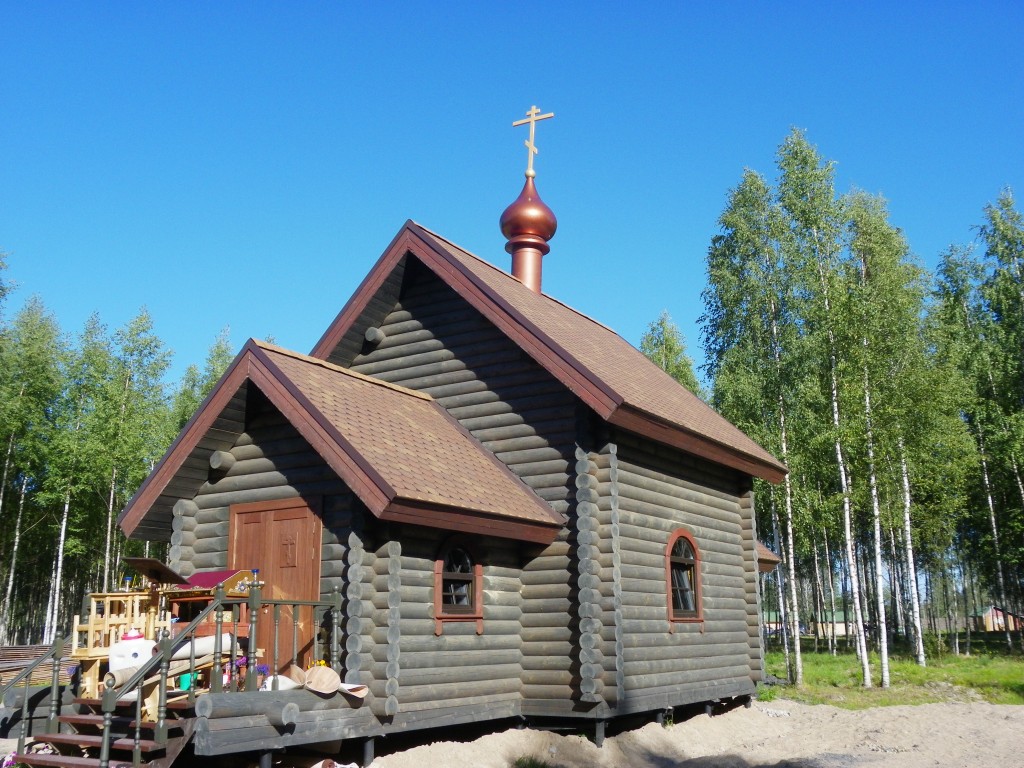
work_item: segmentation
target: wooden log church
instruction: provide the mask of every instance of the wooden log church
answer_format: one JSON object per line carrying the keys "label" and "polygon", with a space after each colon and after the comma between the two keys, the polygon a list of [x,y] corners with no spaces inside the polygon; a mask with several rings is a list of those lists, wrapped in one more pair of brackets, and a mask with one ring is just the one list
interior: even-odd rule
{"label": "wooden log church", "polygon": [[[557,222],[537,193],[532,166],[535,109],[530,112],[530,165],[523,191],[500,219],[513,267],[510,274],[410,220],[398,233],[309,355],[250,340],[118,519],[132,538],[170,542],[169,566],[182,575],[226,569],[257,569],[267,597],[312,601],[339,598],[337,671],[343,681],[370,688],[362,706],[318,706],[316,716],[286,732],[240,709],[224,709],[225,722],[196,726],[196,752],[214,755],[256,743],[268,748],[506,717],[606,719],[700,702],[749,697],[763,674],[752,479],[781,480],[785,467],[608,328],[541,291],[541,264]],[[316,645],[314,621],[298,612],[293,623],[303,663]]]}

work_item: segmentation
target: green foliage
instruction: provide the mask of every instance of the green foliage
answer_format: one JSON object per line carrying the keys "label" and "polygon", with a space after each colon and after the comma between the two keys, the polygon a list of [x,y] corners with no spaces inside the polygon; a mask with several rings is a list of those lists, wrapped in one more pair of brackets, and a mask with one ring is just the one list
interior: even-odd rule
{"label": "green foliage", "polygon": [[[927,668],[917,665],[912,656],[894,655],[891,661],[892,687],[886,691],[878,688],[866,689],[860,685],[859,662],[852,653],[841,653],[837,655],[804,653],[805,686],[799,689],[791,686],[766,686],[764,690],[776,690],[778,695],[807,703],[832,705],[850,709],[859,709],[876,706],[946,702],[968,702],[981,700],[997,704],[1024,704],[1024,658],[1018,655],[988,654],[957,656],[948,653],[940,659],[930,658]],[[769,672],[783,671],[785,663],[781,653],[772,651],[766,659]]]}
{"label": "green foliage", "polygon": [[687,354],[683,335],[673,321],[667,311],[663,311],[657,320],[651,322],[640,340],[640,349],[644,355],[682,385],[702,399],[706,397],[694,371],[692,359]]}
{"label": "green foliage", "polygon": [[[164,380],[170,356],[145,310],[112,334],[94,315],[75,339],[67,339],[41,300],[33,298],[6,324],[0,323],[0,521],[0,643],[40,642],[46,633],[65,626],[83,593],[117,581],[116,563],[124,554],[142,554],[142,543],[125,541],[113,520],[161,455],[172,437],[170,401]],[[206,395],[230,358],[226,330],[215,341],[201,375],[196,369],[196,391]]]}

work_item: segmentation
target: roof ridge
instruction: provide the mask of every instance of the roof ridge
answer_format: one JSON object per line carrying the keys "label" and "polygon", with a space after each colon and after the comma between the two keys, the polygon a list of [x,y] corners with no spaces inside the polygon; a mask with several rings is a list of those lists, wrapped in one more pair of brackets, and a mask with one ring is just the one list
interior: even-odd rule
{"label": "roof ridge", "polygon": [[420,399],[433,402],[434,398],[428,394],[414,390],[354,371],[342,367],[324,360],[300,353],[262,340],[252,339],[253,344],[264,350],[273,352],[338,373]]}
{"label": "roof ridge", "polygon": [[[520,281],[508,272],[460,246],[449,239],[411,219],[410,223],[435,238],[462,252],[467,256],[476,260],[496,273],[521,285]],[[544,298],[561,306],[588,321],[623,339],[615,330],[585,313],[557,298],[542,291],[539,295]]]}

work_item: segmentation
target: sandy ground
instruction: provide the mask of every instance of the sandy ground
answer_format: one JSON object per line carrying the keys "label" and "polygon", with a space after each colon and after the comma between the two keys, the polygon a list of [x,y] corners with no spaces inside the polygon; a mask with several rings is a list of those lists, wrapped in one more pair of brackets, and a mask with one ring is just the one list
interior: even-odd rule
{"label": "sandy ground", "polygon": [[582,737],[529,730],[490,734],[469,743],[440,742],[381,757],[373,763],[374,768],[422,768],[426,766],[473,766],[477,768],[508,768],[518,757],[533,756],[559,768],[609,767],[650,768],[855,768],[874,766],[898,766],[902,768],[981,766],[1024,766],[1024,706],[998,706],[981,703],[889,707],[855,711],[778,700],[710,717],[701,715],[667,728],[651,724],[607,738],[601,750]]}
{"label": "sandy ground", "polygon": [[[600,750],[582,736],[530,730],[511,730],[489,734],[471,741],[440,741],[377,757],[372,768],[508,768],[519,757],[536,757],[554,768],[852,768],[883,766],[906,768],[979,766],[1007,768],[1024,765],[1024,706],[999,706],[982,703],[954,703],[879,708],[855,711],[776,700],[710,717],[703,714],[666,728],[652,723],[608,737]],[[286,756],[273,760],[276,766],[310,766],[315,759]],[[14,742],[0,741],[0,756],[14,748]]]}

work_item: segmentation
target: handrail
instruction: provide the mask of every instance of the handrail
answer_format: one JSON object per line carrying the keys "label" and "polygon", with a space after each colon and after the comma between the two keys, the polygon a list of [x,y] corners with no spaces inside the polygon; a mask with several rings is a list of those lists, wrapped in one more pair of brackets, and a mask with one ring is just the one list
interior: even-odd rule
{"label": "handrail", "polygon": [[[238,621],[238,606],[247,605],[249,610],[249,635],[245,691],[253,691],[256,687],[256,633],[260,609],[265,606],[274,606],[276,615],[280,606],[313,607],[315,620],[317,607],[332,611],[332,633],[329,653],[331,666],[336,667],[339,661],[339,639],[341,600],[340,592],[336,589],[329,600],[262,600],[260,585],[253,585],[247,598],[227,598],[222,585],[218,585],[214,592],[213,600],[182,630],[172,640],[166,628],[158,641],[158,652],[137,668],[131,676],[115,689],[115,680],[109,675],[105,678],[101,704],[103,715],[103,727],[100,757],[100,768],[109,768],[110,736],[114,713],[119,699],[137,689],[159,668],[157,720],[153,739],[161,746],[167,745],[167,687],[168,671],[172,655],[187,643],[193,643],[190,655],[189,671],[194,674],[196,665],[194,638],[195,630],[212,614],[216,614],[212,678],[213,691],[220,691],[222,686],[221,658],[223,654],[222,641],[223,614],[226,608],[231,608],[233,621]],[[138,766],[141,757],[140,746],[142,722],[141,692],[137,690],[133,761]],[[232,632],[231,655],[233,665],[238,641]],[[194,702],[194,692],[190,691],[189,700]],[[275,658],[278,651],[275,638]],[[316,646],[313,654],[319,655]]]}
{"label": "handrail", "polygon": [[51,688],[50,710],[48,716],[46,727],[46,733],[55,733],[58,723],[57,718],[59,711],[59,683],[60,663],[63,656],[65,644],[64,638],[60,635],[55,635],[50,650],[30,664],[11,680],[4,684],[0,685],[0,702],[7,692],[24,680],[21,719],[21,731],[19,736],[17,749],[19,754],[23,752],[26,733],[28,728],[27,717],[29,696],[28,689],[32,672],[46,661],[52,659]]}

